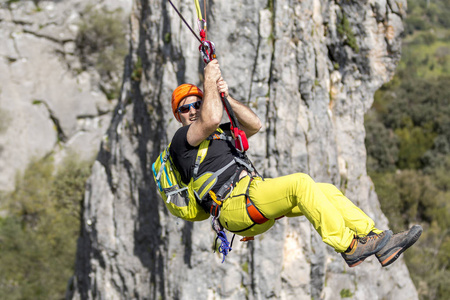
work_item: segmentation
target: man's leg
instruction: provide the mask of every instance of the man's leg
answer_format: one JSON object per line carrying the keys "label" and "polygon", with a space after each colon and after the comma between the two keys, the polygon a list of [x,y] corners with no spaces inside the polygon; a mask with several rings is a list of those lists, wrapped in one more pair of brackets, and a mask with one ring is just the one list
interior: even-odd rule
{"label": "man's leg", "polygon": [[368,216],[342,193],[337,187],[331,184],[325,183],[316,183],[319,187],[333,206],[339,211],[345,222],[345,225],[355,232],[358,236],[364,236],[368,235],[371,231],[377,234],[381,233],[383,231],[374,227],[374,221]]}
{"label": "man's leg", "polygon": [[290,175],[262,181],[256,181],[252,182],[249,192],[251,198],[255,205],[263,214],[267,219],[274,219],[287,214],[297,207],[313,225],[322,238],[323,241],[332,247],[338,252],[345,252],[353,241],[354,233],[346,224],[341,212],[330,202],[317,183],[316,184],[308,174],[299,173]]}
{"label": "man's leg", "polygon": [[[355,234],[350,228],[346,226],[346,222],[340,211],[332,204],[320,188],[318,184],[313,181],[310,176],[300,173],[290,175],[263,181],[255,180],[250,186],[249,195],[256,206],[266,218],[274,219],[284,215],[292,213],[293,210],[303,213],[321,236],[323,241],[334,248],[337,252],[341,252],[343,258],[351,268],[361,263],[368,257],[380,251],[388,242],[392,235],[392,231],[384,231],[379,234],[373,233],[365,237],[354,236]],[[373,225],[365,225],[364,229],[369,228],[373,228]],[[355,207],[346,202],[350,208],[355,209]],[[357,214],[362,214],[359,210]]]}

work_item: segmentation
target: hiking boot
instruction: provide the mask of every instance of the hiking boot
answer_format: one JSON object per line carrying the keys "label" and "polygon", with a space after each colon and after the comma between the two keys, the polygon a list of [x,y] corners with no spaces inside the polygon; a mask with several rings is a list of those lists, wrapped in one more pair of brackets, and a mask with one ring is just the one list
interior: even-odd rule
{"label": "hiking boot", "polygon": [[394,234],[387,244],[378,252],[377,251],[376,256],[382,266],[385,267],[393,263],[400,255],[402,253],[415,243],[420,237],[423,230],[420,225],[413,225],[409,230]]}
{"label": "hiking boot", "polygon": [[379,234],[375,234],[374,232],[370,232],[367,236],[363,237],[355,236],[349,248],[345,253],[340,253],[350,268],[358,265],[364,261],[368,257],[380,251],[388,242],[392,236],[392,231],[386,230]]}

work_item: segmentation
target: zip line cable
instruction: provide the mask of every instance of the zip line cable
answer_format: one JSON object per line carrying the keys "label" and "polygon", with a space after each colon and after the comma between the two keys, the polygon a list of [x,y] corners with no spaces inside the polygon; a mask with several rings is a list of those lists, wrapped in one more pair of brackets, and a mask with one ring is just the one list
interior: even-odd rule
{"label": "zip line cable", "polygon": [[182,20],[189,29],[197,39],[200,43],[202,43],[201,39],[200,39],[190,26],[186,21],[182,15],[174,5],[171,0],[168,0],[169,4],[170,3],[177,13]]}

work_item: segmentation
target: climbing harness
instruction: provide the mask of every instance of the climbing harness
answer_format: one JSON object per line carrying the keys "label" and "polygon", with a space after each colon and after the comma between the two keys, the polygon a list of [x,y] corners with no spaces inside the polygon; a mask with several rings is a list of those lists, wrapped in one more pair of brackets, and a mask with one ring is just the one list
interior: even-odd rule
{"label": "climbing harness", "polygon": [[[244,169],[252,173],[254,170],[251,163],[247,163],[236,157],[235,160],[239,166],[232,177],[215,193],[211,190],[215,182],[211,184],[212,180],[216,180],[217,176],[212,176],[205,181],[201,186],[196,188],[194,183],[194,191],[195,195],[200,202],[207,197],[212,200],[210,208],[211,223],[213,229],[217,234],[215,245],[220,238],[221,243],[218,249],[219,253],[223,254],[223,263],[227,254],[232,250],[231,246],[234,239],[234,234],[231,243],[229,243],[223,227],[219,222],[220,210],[224,201],[231,192],[240,174]],[[200,5],[198,0],[194,0],[196,9],[199,34],[198,36],[180,13],[171,0],[168,0],[179,16],[184,23],[200,43],[199,47],[199,51],[204,62],[206,64],[216,58],[215,49],[215,44],[211,41],[207,40],[206,1],[204,0],[205,20],[202,16]],[[225,94],[222,91],[221,96],[222,102],[231,124],[230,127],[234,142],[235,148],[246,158],[245,153],[249,147],[247,138],[245,132],[239,128],[239,123]],[[198,165],[197,161],[193,171],[198,170]],[[229,168],[229,164],[222,169]],[[249,196],[246,201],[250,201]],[[246,241],[251,239],[243,239]]]}

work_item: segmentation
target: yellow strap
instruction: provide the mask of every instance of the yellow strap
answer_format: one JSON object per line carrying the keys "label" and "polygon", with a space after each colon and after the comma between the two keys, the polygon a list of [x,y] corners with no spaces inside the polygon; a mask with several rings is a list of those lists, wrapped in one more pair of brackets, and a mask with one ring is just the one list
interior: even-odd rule
{"label": "yellow strap", "polygon": [[[209,140],[205,140],[199,145],[199,149],[197,153],[197,160],[200,156],[200,159],[199,164],[201,164],[204,160],[206,156],[208,149],[210,141]],[[216,131],[220,132],[218,133],[223,133],[223,130],[220,128],[219,127]]]}
{"label": "yellow strap", "polygon": [[196,9],[198,20],[203,20],[201,10],[199,3],[199,1],[198,0],[194,0],[196,8]]}
{"label": "yellow strap", "polygon": [[200,157],[201,157],[199,164],[201,164],[205,158],[206,156],[210,140],[205,140],[200,144],[199,149],[197,154],[197,158]]}

